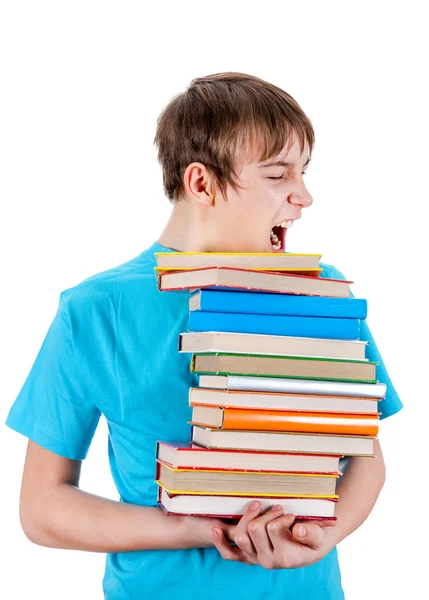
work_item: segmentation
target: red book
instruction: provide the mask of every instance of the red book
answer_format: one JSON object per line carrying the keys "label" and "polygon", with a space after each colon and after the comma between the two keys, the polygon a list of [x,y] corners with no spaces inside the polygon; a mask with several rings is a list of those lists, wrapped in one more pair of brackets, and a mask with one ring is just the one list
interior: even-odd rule
{"label": "red book", "polygon": [[207,470],[212,469],[224,469],[254,471],[312,473],[336,474],[339,470],[339,461],[342,455],[292,453],[251,450],[205,448],[191,442],[171,442],[157,441],[156,457],[171,467],[190,469],[203,468]]}
{"label": "red book", "polygon": [[306,295],[349,298],[350,294],[350,287],[351,281],[266,271],[258,271],[229,267],[205,267],[205,268],[176,271],[157,272],[158,289],[162,291],[173,290],[187,290],[191,291],[213,287],[217,289],[238,289],[291,294],[301,294]]}

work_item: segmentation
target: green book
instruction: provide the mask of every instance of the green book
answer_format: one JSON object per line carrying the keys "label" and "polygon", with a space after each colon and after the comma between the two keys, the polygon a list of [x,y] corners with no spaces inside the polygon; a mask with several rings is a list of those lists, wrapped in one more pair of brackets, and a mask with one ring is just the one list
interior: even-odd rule
{"label": "green book", "polygon": [[348,360],[307,357],[222,353],[218,352],[192,355],[190,370],[198,374],[235,375],[265,377],[275,377],[340,381],[367,383],[377,383],[376,374],[376,368],[377,362],[358,360]]}

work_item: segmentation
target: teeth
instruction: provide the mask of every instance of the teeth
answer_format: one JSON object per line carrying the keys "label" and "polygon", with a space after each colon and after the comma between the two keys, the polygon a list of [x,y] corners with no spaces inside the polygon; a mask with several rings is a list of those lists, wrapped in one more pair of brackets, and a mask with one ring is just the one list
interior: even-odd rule
{"label": "teeth", "polygon": [[288,228],[292,227],[293,223],[293,221],[291,220],[285,220],[281,222],[279,226],[283,228]]}

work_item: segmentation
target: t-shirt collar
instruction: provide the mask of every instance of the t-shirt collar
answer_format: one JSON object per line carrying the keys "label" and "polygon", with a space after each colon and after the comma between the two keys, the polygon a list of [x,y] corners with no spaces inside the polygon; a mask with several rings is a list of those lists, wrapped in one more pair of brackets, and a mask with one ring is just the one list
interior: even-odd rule
{"label": "t-shirt collar", "polygon": [[177,252],[177,250],[161,245],[158,241],[155,241],[150,247],[145,250],[145,253],[148,254],[155,260],[155,253],[160,252]]}

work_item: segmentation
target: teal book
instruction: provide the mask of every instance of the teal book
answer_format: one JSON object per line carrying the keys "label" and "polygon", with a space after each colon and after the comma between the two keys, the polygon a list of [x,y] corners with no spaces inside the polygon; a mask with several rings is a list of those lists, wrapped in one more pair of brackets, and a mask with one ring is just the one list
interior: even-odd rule
{"label": "teal book", "polygon": [[189,310],[193,311],[270,315],[321,317],[337,318],[366,319],[367,315],[367,303],[366,299],[350,298],[341,298],[268,293],[204,290],[200,290],[190,296],[189,303]]}
{"label": "teal book", "polygon": [[322,317],[246,314],[196,311],[189,311],[189,331],[214,331],[276,335],[333,339],[341,339],[358,340],[360,335],[360,319],[350,318],[336,318]]}

